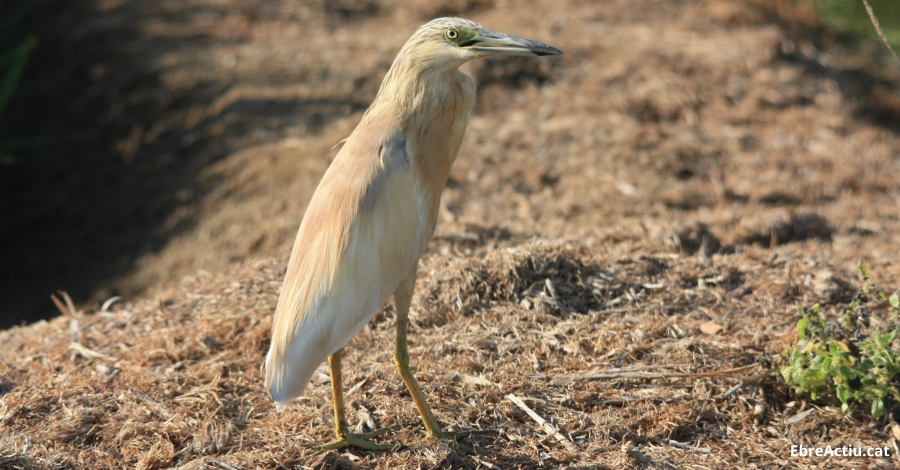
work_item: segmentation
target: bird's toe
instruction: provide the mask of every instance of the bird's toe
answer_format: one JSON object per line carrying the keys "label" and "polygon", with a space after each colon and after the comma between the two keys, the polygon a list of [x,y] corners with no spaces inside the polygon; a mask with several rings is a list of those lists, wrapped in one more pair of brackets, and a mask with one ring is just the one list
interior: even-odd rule
{"label": "bird's toe", "polygon": [[401,445],[391,444],[382,444],[374,442],[368,439],[374,433],[370,433],[365,435],[348,434],[328,443],[315,447],[316,450],[321,451],[334,450],[351,447],[354,447],[367,450],[380,451],[386,451],[398,449]]}

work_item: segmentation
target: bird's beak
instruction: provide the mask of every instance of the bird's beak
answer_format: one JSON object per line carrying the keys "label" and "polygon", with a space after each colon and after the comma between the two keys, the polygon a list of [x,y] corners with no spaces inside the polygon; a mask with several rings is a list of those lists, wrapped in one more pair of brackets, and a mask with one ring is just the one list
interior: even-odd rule
{"label": "bird's beak", "polygon": [[531,56],[562,55],[563,51],[542,43],[486,29],[482,29],[462,46],[463,47],[472,51],[481,56],[511,55],[520,56]]}

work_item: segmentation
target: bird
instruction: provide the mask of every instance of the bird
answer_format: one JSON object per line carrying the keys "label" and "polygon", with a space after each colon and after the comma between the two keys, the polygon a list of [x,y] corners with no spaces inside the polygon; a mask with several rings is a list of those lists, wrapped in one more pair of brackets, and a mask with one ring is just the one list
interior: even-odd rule
{"label": "bird", "polygon": [[279,411],[301,396],[317,368],[327,358],[331,379],[336,440],[318,447],[323,450],[351,447],[384,451],[395,447],[371,441],[384,430],[363,435],[350,433],[344,409],[341,362],[345,346],[392,296],[396,319],[396,343],[393,361],[419,412],[428,438],[456,440],[468,434],[442,431],[411,369],[407,342],[408,316],[417,276],[418,264],[435,230],[442,192],[458,153],[473,106],[476,84],[458,68],[470,60],[491,56],[536,56],[559,55],[564,52],[549,45],[487,29],[472,21],[449,17],[434,19],[418,28],[397,54],[371,104],[326,171],[310,201],[297,232],[273,318],[271,343],[264,364],[264,384]]}

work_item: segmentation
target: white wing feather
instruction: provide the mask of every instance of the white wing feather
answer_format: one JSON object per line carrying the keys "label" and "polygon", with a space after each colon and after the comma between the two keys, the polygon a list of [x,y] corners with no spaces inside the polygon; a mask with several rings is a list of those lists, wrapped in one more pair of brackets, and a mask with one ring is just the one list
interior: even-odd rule
{"label": "white wing feather", "polygon": [[[380,149],[380,158],[362,194],[346,200],[359,200],[358,208],[347,215],[352,218],[340,234],[318,227],[318,233],[306,233],[317,228],[315,223],[306,224],[306,217],[327,217],[339,214],[316,214],[330,206],[314,196],[299,232],[289,271],[297,264],[307,268],[299,277],[306,275],[314,278],[297,279],[292,283],[286,277],[273,328],[273,342],[266,359],[266,385],[277,405],[284,406],[303,392],[314,372],[325,359],[345,345],[364,327],[380,306],[386,302],[400,283],[416,265],[432,233],[423,233],[419,211],[421,195],[410,160],[407,145],[399,134],[394,134]],[[305,251],[302,243],[311,247],[328,247],[325,251],[340,245],[320,237],[348,237],[343,252],[333,256],[329,253]],[[339,154],[317,191],[317,195],[326,186],[332,194],[337,186],[328,184],[329,174],[341,166]],[[295,293],[297,280],[302,284],[315,283],[308,288],[313,298],[303,299]],[[288,316],[297,320],[292,324],[278,317]],[[321,266],[316,263],[336,263],[336,266]],[[351,142],[341,151],[352,151]]]}

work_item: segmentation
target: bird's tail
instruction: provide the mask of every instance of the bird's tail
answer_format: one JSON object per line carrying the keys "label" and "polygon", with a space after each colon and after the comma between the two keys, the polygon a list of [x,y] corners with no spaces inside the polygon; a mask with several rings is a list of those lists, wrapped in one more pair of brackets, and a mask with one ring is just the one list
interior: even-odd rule
{"label": "bird's tail", "polygon": [[277,411],[280,411],[303,393],[313,375],[323,359],[317,355],[314,359],[304,349],[303,344],[295,344],[284,351],[277,351],[275,347],[271,347],[266,357],[265,366],[265,386],[275,402]]}

